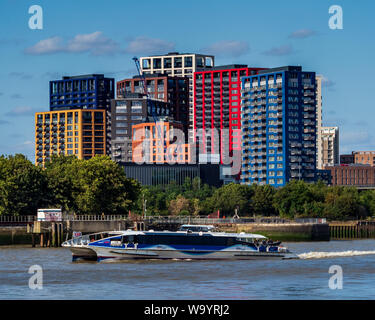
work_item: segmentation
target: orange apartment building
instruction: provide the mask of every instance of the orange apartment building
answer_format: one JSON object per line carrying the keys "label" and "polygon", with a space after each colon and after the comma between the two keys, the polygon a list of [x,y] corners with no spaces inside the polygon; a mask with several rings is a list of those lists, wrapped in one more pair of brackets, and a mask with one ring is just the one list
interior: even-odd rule
{"label": "orange apartment building", "polygon": [[137,124],[132,126],[132,161],[138,163],[153,163],[157,164],[174,163],[191,163],[191,146],[183,142],[179,143],[177,140],[178,133],[175,129],[183,131],[183,124],[171,121],[158,121],[160,122],[144,123]]}
{"label": "orange apartment building", "polygon": [[44,167],[46,162],[50,161],[52,155],[74,155],[81,159],[89,159],[96,155],[106,155],[106,111],[97,109],[74,109],[70,110],[39,112],[35,113],[35,164]]}

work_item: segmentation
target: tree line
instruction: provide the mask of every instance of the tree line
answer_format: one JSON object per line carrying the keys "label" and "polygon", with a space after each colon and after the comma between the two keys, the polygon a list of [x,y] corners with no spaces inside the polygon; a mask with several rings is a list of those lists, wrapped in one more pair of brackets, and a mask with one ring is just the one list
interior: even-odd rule
{"label": "tree line", "polygon": [[221,216],[232,217],[236,211],[239,216],[277,216],[290,219],[312,217],[316,218],[320,217],[335,220],[365,218],[375,216],[375,190],[359,191],[352,187],[328,186],[321,182],[311,184],[295,180],[280,188],[275,188],[269,185],[242,185],[233,183],[217,188],[205,184],[198,178],[185,180],[184,184],[178,185],[173,181],[167,186],[141,186],[136,180],[126,177],[124,170],[107,156],[97,156],[89,160],[80,160],[73,156],[54,156],[44,169],[36,166],[19,153],[13,156],[0,156],[0,215],[35,215],[38,208],[61,208],[65,213],[86,214],[126,214],[130,212],[141,215],[146,208],[146,215],[206,215],[219,211]]}
{"label": "tree line", "polygon": [[270,185],[242,185],[233,183],[217,188],[202,185],[197,177],[192,181],[188,179],[181,187],[174,184],[166,186],[143,187],[142,191],[147,199],[147,214],[174,215],[178,214],[187,215],[205,215],[219,211],[221,216],[232,217],[236,210],[239,216],[278,216],[289,219],[302,218],[326,218],[330,220],[359,219],[375,216],[375,190],[358,191],[355,187],[329,186],[320,181],[313,184],[302,181],[293,180],[283,187],[277,188]]}

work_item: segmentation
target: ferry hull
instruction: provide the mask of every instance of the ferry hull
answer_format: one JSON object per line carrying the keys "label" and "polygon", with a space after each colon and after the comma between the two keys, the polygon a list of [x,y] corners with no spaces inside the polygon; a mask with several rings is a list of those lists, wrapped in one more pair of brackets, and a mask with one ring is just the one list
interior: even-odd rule
{"label": "ferry hull", "polygon": [[97,256],[96,252],[93,249],[86,246],[84,247],[71,247],[69,248],[72,253],[72,260],[74,261],[83,259],[82,260],[96,261],[98,257]]}
{"label": "ferry hull", "polygon": [[145,259],[174,259],[209,260],[249,260],[268,259],[272,260],[279,259],[286,259],[299,258],[293,254],[285,252],[262,252],[246,250],[228,250],[228,249],[219,251],[197,250],[186,250],[164,249],[127,249],[119,248],[97,247],[93,247],[96,253],[98,261],[109,259],[120,260]]}

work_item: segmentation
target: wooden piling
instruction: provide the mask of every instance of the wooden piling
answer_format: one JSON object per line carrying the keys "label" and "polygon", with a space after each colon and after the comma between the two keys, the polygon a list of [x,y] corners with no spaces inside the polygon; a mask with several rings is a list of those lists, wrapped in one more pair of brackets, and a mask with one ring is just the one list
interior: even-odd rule
{"label": "wooden piling", "polygon": [[48,235],[46,242],[46,246],[49,247],[51,247],[51,231],[49,231],[47,235]]}
{"label": "wooden piling", "polygon": [[60,247],[60,237],[61,233],[60,226],[62,224],[58,223],[56,225],[57,232],[56,233],[56,247]]}
{"label": "wooden piling", "polygon": [[54,247],[56,246],[56,235],[55,224],[53,221],[51,224],[51,246]]}

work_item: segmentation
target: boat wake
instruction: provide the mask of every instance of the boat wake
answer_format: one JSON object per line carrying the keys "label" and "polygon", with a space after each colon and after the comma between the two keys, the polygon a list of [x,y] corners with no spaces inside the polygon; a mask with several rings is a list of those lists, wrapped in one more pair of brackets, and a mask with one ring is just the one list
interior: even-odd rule
{"label": "boat wake", "polygon": [[299,259],[320,259],[324,258],[345,257],[357,256],[366,255],[375,255],[375,251],[366,251],[348,250],[350,251],[332,252],[313,252],[298,254]]}

